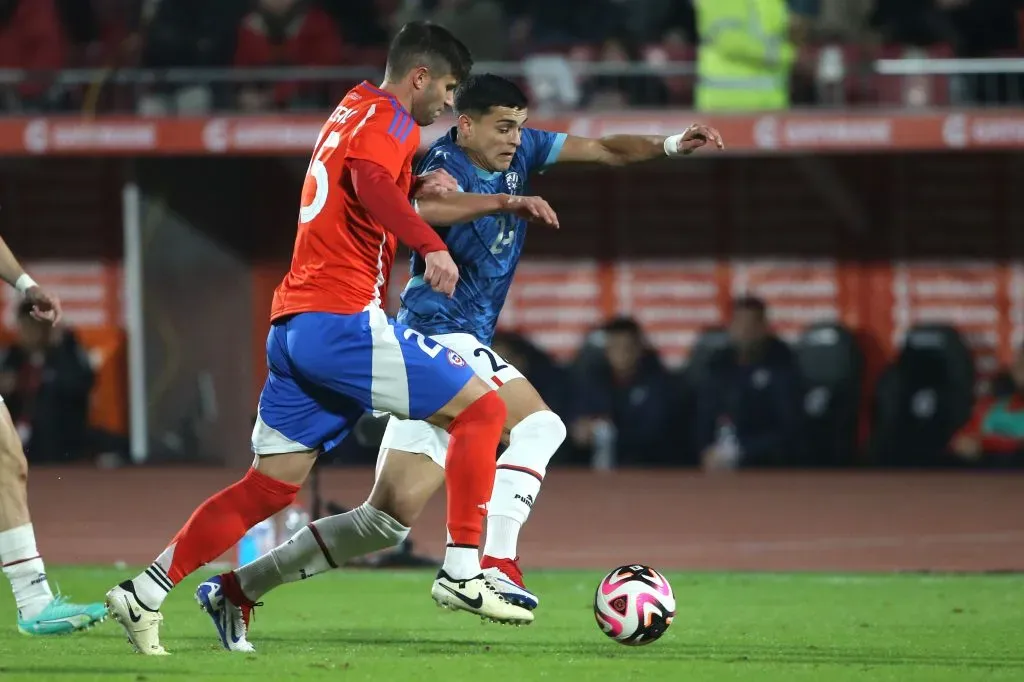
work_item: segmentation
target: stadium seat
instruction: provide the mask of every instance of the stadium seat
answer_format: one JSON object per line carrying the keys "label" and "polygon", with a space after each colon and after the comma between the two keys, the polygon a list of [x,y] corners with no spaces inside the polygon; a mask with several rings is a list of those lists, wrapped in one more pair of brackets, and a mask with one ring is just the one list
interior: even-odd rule
{"label": "stadium seat", "polygon": [[708,370],[708,363],[715,352],[727,346],[730,341],[727,330],[722,327],[709,327],[700,332],[691,348],[687,362],[680,376],[683,383],[683,390],[688,393],[701,383]]}
{"label": "stadium seat", "polygon": [[942,464],[952,435],[969,419],[974,399],[975,368],[972,355],[963,338],[954,327],[946,325],[921,325],[911,328],[896,360],[883,374],[876,389],[871,452],[877,464],[895,466],[932,466]]}
{"label": "stadium seat", "polygon": [[806,422],[804,435],[810,446],[808,464],[826,466],[848,466],[855,462],[864,360],[863,354],[853,333],[842,325],[831,323],[822,323],[808,327],[797,340],[794,349],[805,385],[804,407]]}

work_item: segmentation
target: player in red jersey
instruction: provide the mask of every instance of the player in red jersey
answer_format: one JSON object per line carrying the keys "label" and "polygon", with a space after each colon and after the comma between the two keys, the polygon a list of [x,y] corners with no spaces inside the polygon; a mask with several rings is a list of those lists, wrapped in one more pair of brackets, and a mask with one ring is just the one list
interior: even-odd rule
{"label": "player in red jersey", "polygon": [[[451,433],[446,469],[449,546],[431,592],[440,605],[466,610],[500,622],[529,623],[533,614],[505,600],[483,577],[478,555],[484,517],[495,475],[495,456],[506,415],[504,404],[457,353],[388,318],[380,307],[395,253],[397,236],[426,259],[425,280],[436,290],[451,295],[459,273],[441,238],[417,214],[409,201],[415,185],[410,164],[419,144],[419,127],[432,123],[451,103],[455,86],[468,75],[472,61],[466,48],[444,28],[419,22],[406,25],[396,36],[389,50],[384,84],[379,88],[365,81],[346,95],[320,131],[302,191],[296,240],[290,270],[274,294],[267,346],[268,376],[261,395],[251,444],[256,458],[243,479],[204,501],[157,559],[134,579],[122,582],[107,593],[108,609],[125,629],[134,648],[143,654],[167,654],[159,642],[160,606],[173,585],[235,545],[248,529],[292,503],[320,452],[337,445],[366,411],[376,410],[428,421]],[[237,581],[206,581],[196,597],[214,619],[226,647],[247,650],[243,624],[221,618],[225,596],[235,603],[243,601]],[[367,506],[365,523],[401,539],[409,530],[380,508]],[[317,538],[315,525],[306,530]]]}

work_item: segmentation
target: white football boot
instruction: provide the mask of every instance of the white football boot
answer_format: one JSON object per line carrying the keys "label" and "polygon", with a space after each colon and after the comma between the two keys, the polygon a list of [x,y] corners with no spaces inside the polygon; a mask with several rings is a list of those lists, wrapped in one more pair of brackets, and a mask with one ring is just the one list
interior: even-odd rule
{"label": "white football boot", "polygon": [[501,595],[482,573],[472,578],[460,580],[451,578],[444,570],[440,570],[432,586],[431,595],[439,607],[455,610],[464,610],[479,615],[484,619],[494,622],[517,625],[530,624],[534,619],[533,612],[511,603]]}
{"label": "white football boot", "polygon": [[159,639],[159,628],[163,618],[161,613],[142,606],[134,592],[130,581],[126,581],[107,592],[105,602],[109,613],[124,629],[131,644],[136,652],[146,655],[170,655],[161,645]]}

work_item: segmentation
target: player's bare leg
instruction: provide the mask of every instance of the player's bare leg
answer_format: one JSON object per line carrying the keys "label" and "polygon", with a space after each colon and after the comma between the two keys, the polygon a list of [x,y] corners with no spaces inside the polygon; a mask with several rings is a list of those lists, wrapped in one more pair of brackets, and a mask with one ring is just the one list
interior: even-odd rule
{"label": "player's bare leg", "polygon": [[4,574],[10,582],[18,611],[18,628],[25,634],[63,634],[87,628],[105,618],[106,610],[102,604],[76,605],[54,596],[48,582],[43,561],[38,551],[27,503],[28,464],[18,435],[6,406],[0,403],[0,560]]}
{"label": "player's bare leg", "polygon": [[[135,578],[122,582],[107,592],[107,605],[114,618],[124,627],[130,643],[137,652],[149,655],[167,655],[159,640],[159,628],[162,618],[160,607],[172,588],[191,573],[220,556],[236,544],[250,528],[291,504],[312,467],[317,454],[314,450],[256,457],[252,467],[241,480],[210,497],[196,509],[192,516],[153,563]],[[214,602],[219,595],[210,594],[207,601]],[[204,609],[210,608],[201,602]]]}

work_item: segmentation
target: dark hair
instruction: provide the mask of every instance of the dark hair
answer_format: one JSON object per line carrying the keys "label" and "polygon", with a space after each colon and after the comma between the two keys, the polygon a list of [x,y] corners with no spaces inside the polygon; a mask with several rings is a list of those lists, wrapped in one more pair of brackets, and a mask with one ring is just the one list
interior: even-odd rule
{"label": "dark hair", "polygon": [[762,317],[766,317],[767,306],[764,300],[758,297],[751,295],[744,295],[733,300],[733,312],[743,310],[747,310],[758,314]]}
{"label": "dark hair", "polygon": [[387,58],[386,79],[393,82],[399,79],[410,71],[421,66],[426,66],[438,72],[444,71],[451,74],[460,82],[467,78],[472,67],[472,57],[467,47],[448,30],[438,25],[421,21],[406,23],[394,37],[389,47]]}
{"label": "dark hair", "polygon": [[34,304],[30,300],[25,299],[20,302],[17,309],[17,318],[23,318],[30,317],[32,312],[34,308]]}
{"label": "dark hair", "polygon": [[528,98],[515,83],[505,78],[492,74],[476,74],[470,76],[457,87],[454,98],[454,109],[458,114],[481,115],[488,113],[492,107],[507,107],[515,109],[525,109],[528,105]]}
{"label": "dark hair", "polygon": [[639,324],[634,318],[626,316],[619,316],[610,320],[603,325],[603,331],[606,333],[628,333],[639,339],[643,336],[642,330]]}

